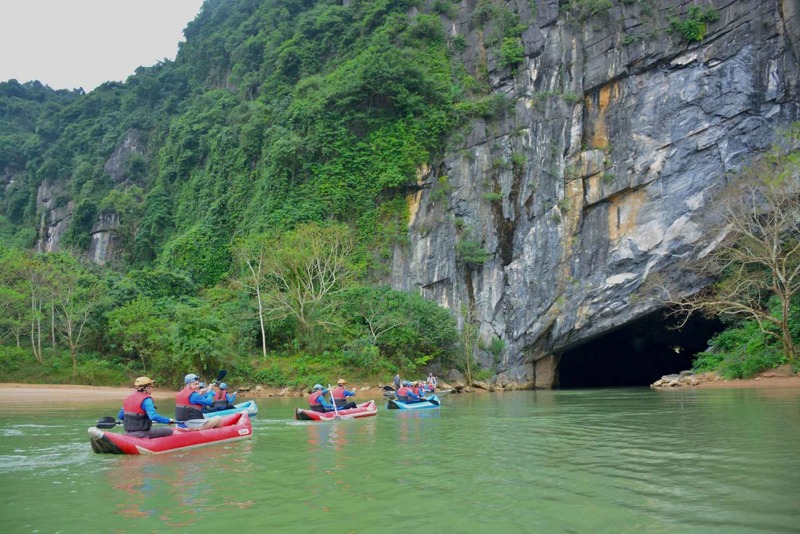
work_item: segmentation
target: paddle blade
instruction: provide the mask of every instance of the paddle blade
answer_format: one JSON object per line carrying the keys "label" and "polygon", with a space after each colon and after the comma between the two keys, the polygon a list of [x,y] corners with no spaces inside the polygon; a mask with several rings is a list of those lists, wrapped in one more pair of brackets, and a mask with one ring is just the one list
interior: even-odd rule
{"label": "paddle blade", "polygon": [[228,372],[227,370],[220,370],[218,373],[216,378],[216,382],[220,382],[224,379]]}
{"label": "paddle blade", "polygon": [[122,423],[122,421],[118,421],[113,417],[102,417],[97,421],[96,427],[102,429],[113,429],[117,425]]}

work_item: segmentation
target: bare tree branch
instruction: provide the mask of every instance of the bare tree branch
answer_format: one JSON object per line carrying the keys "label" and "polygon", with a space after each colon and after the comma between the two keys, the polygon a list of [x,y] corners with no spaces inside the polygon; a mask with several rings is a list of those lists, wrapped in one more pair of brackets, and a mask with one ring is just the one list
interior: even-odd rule
{"label": "bare tree branch", "polygon": [[722,222],[723,237],[695,267],[699,275],[716,281],[705,290],[689,297],[676,297],[667,287],[662,287],[664,301],[671,305],[673,312],[683,316],[685,322],[693,313],[737,317],[754,320],[765,335],[779,341],[788,359],[794,361],[795,349],[789,326],[789,316],[792,299],[800,289],[800,167],[797,160],[797,142],[789,143],[790,151],[779,146],[764,158],[742,173],[727,187],[718,204]]}

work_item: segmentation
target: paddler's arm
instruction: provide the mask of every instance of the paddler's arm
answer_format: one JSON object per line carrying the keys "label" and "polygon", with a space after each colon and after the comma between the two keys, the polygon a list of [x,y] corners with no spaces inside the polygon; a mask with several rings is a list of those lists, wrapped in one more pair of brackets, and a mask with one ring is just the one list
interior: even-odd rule
{"label": "paddler's arm", "polygon": [[145,411],[150,419],[154,422],[165,424],[170,424],[174,422],[172,419],[159,415],[156,411],[152,398],[147,397],[142,403],[142,407]]}

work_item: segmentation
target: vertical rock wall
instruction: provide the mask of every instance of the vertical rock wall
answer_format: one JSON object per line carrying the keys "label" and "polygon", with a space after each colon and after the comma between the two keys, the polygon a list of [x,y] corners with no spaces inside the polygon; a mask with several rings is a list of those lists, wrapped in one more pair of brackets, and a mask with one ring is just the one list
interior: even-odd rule
{"label": "vertical rock wall", "polygon": [[[506,95],[514,109],[501,118],[474,121],[461,146],[423,176],[423,192],[410,201],[414,208],[409,229],[412,245],[395,250],[392,285],[421,294],[455,310],[473,307],[484,344],[499,337],[506,345],[498,360],[486,351],[478,355],[483,366],[495,369],[499,383],[521,387],[551,387],[558,353],[661,307],[643,287],[650,276],[679,280],[685,293],[696,291],[703,283],[681,273],[678,264],[709,236],[708,203],[728,172],[735,172],[769,146],[777,129],[798,119],[797,5],[788,1],[714,1],[719,20],[709,23],[702,41],[689,42],[670,30],[670,20],[685,20],[693,3],[674,1],[615,2],[609,10],[589,15],[579,13],[580,2],[574,2],[572,11],[554,1],[496,3],[515,12],[526,27],[522,37],[527,57],[515,70],[498,67],[498,47],[486,44],[492,27],[476,27],[474,13],[483,3],[463,1],[457,21],[444,21],[452,36],[461,35],[467,43],[464,61],[477,75],[482,61],[487,66],[492,93]],[[481,266],[458,261],[456,244],[465,239],[476,241],[493,256]]]}
{"label": "vertical rock wall", "polygon": [[[63,202],[58,199],[65,194],[65,183],[69,180],[46,180],[39,187],[37,194],[37,211],[41,213],[41,220],[38,230],[38,238],[34,248],[39,252],[53,252],[59,249],[62,237],[69,226],[73,210],[73,202]],[[123,136],[118,145],[104,165],[104,171],[119,188],[135,183],[137,177],[129,175],[131,169],[126,169],[126,163],[133,157],[139,157],[144,161],[146,149],[138,130],[132,129]],[[119,254],[114,245],[114,235],[120,224],[119,214],[113,213],[98,214],[91,229],[91,241],[88,252],[88,257],[98,264],[105,264]]]}

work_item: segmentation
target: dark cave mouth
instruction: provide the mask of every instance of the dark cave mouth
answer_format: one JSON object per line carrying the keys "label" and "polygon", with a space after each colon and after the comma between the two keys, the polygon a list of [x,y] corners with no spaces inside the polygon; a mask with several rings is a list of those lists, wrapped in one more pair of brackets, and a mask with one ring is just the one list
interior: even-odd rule
{"label": "dark cave mouth", "polygon": [[662,310],[627,324],[612,332],[566,351],[560,355],[556,373],[557,378],[554,387],[562,389],[581,388],[632,387],[648,386],[664,375],[691,369],[694,355],[705,350],[711,337],[723,329],[718,321],[692,316],[682,328],[676,329],[677,321],[668,319]]}

